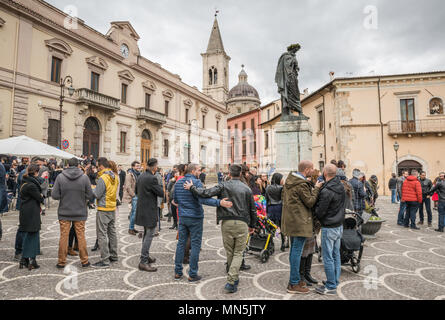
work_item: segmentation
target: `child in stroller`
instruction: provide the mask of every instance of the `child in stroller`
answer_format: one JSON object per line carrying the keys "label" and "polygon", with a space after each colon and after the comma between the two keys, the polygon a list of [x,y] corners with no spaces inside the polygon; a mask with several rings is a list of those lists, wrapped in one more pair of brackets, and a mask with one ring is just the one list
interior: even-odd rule
{"label": "child in stroller", "polygon": [[248,253],[249,251],[260,252],[260,258],[262,263],[266,263],[271,255],[273,255],[275,248],[273,239],[278,228],[267,216],[265,209],[265,200],[263,196],[259,196],[255,195],[254,197],[255,203],[257,207],[257,223],[254,234],[248,236],[246,249],[244,253]]}

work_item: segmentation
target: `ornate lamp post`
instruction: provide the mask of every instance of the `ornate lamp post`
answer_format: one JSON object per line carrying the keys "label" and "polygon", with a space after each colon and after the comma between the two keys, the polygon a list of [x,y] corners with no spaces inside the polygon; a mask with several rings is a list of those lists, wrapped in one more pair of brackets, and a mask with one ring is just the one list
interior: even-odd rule
{"label": "ornate lamp post", "polygon": [[65,87],[69,85],[68,90],[69,96],[72,97],[74,93],[75,90],[72,85],[73,81],[71,76],[66,76],[65,78],[61,78],[60,83],[60,87],[61,91],[60,96],[60,109],[59,130],[59,147],[61,151],[62,149],[62,126],[63,106],[63,102],[65,98]]}
{"label": "ornate lamp post", "polygon": [[396,171],[397,177],[399,173],[398,166],[398,151],[400,146],[396,141],[393,146],[396,153]]}

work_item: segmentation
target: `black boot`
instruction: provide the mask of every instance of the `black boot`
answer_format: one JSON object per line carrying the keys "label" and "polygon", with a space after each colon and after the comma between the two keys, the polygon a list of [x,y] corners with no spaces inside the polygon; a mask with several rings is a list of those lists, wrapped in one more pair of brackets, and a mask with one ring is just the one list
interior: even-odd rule
{"label": "black boot", "polygon": [[21,258],[19,266],[20,269],[27,268],[28,268],[29,264],[29,258]]}
{"label": "black boot", "polygon": [[300,277],[300,281],[306,282],[307,286],[312,286],[312,284],[306,280],[304,276],[305,274],[306,266],[307,262],[307,258],[303,257],[301,257],[300,264],[300,271],[299,269]]}
{"label": "black boot", "polygon": [[304,277],[306,281],[307,282],[316,285],[318,284],[318,281],[311,276],[311,269],[313,254],[310,254],[306,259],[306,263],[304,271]]}
{"label": "black boot", "polygon": [[36,259],[31,258],[29,263],[28,268],[29,270],[36,269],[40,268],[40,267],[37,263]]}
{"label": "black boot", "polygon": [[97,251],[99,248],[98,241],[97,238],[94,246],[92,249],[92,251]]}
{"label": "black boot", "polygon": [[280,250],[283,252],[284,252],[286,248],[285,243],[285,237],[281,232],[280,236],[281,234],[281,239],[282,243],[281,241],[281,246]]}
{"label": "black boot", "polygon": [[168,228],[172,230],[177,229],[177,224],[175,223],[171,226],[173,227]]}
{"label": "black boot", "polygon": [[241,271],[246,271],[251,269],[251,266],[250,265],[246,265],[245,262],[244,258],[243,258],[241,267],[240,268]]}

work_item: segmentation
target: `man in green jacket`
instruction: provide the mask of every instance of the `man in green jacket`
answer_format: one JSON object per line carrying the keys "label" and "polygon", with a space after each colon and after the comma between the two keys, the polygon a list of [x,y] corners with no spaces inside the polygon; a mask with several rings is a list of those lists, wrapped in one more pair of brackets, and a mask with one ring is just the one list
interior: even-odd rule
{"label": "man in green jacket", "polygon": [[291,247],[289,256],[290,266],[290,279],[287,292],[293,294],[310,292],[305,282],[300,279],[300,263],[302,251],[307,237],[311,238],[313,234],[313,226],[312,209],[315,205],[319,191],[324,182],[317,182],[314,189],[311,185],[307,178],[313,170],[313,163],[309,161],[302,161],[298,167],[298,172],[291,172],[288,177],[284,186],[283,193],[282,230],[283,234],[290,237]]}

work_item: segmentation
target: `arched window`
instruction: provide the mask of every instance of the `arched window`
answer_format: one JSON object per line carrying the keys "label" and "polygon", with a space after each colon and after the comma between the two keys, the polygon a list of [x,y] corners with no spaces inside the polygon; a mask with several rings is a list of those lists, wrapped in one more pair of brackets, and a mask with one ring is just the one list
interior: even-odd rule
{"label": "arched window", "polygon": [[443,102],[441,98],[436,97],[432,99],[431,98],[429,105],[430,115],[443,114],[444,114]]}
{"label": "arched window", "polygon": [[209,85],[212,85],[213,78],[213,74],[212,69],[209,69]]}
{"label": "arched window", "polygon": [[149,130],[145,129],[144,131],[143,129],[142,135],[142,139],[149,140],[151,140],[151,134]]}
{"label": "arched window", "polygon": [[217,85],[215,84],[217,84],[217,80],[218,74],[216,67],[214,70],[214,79],[213,84]]}

